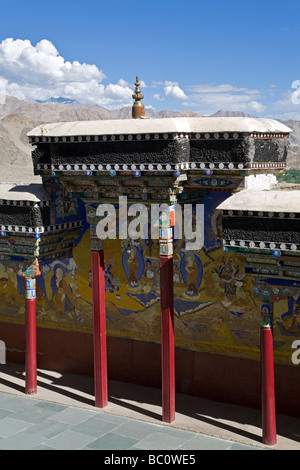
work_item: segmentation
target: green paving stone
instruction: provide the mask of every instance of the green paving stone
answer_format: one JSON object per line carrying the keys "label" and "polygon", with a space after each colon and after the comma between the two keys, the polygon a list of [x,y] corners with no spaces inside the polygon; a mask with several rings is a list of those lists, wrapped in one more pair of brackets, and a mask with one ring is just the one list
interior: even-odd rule
{"label": "green paving stone", "polygon": [[29,408],[14,414],[14,417],[23,421],[27,421],[31,423],[36,423],[42,420],[43,419],[50,417],[52,415],[56,412],[50,409],[36,406],[33,406]]}
{"label": "green paving stone", "polygon": [[54,449],[43,444],[41,444],[37,446],[32,448],[31,450],[35,451],[38,450],[36,451],[45,450],[50,451],[54,451],[57,449]]}
{"label": "green paving stone", "polygon": [[0,423],[1,421],[1,420],[6,418],[8,416],[13,414],[13,412],[5,410],[0,409]]}
{"label": "green paving stone", "polygon": [[8,438],[0,440],[0,450],[30,450],[37,446],[45,441],[45,438],[29,433],[25,432],[20,432]]}
{"label": "green paving stone", "polygon": [[121,436],[113,433],[109,433],[91,443],[86,446],[90,449],[101,450],[126,450],[132,448],[138,441],[129,437]]}
{"label": "green paving stone", "polygon": [[27,409],[28,409],[35,405],[36,401],[30,400],[29,398],[16,396],[10,396],[10,398],[3,400],[5,401],[0,402],[0,409],[3,409],[8,411],[17,412]]}
{"label": "green paving stone", "polygon": [[126,422],[130,420],[129,418],[117,415],[115,415],[107,413],[96,413],[94,417],[95,419],[104,421],[111,422],[118,424],[121,424]]}
{"label": "green paving stone", "polygon": [[181,446],[180,449],[189,450],[228,450],[231,448],[232,442],[215,438],[209,436],[201,435],[197,435]]}
{"label": "green paving stone", "polygon": [[98,419],[92,418],[91,418],[73,427],[73,430],[81,433],[96,437],[100,437],[109,432],[113,430],[118,428],[119,425],[115,423],[111,423],[106,421],[102,421]]}
{"label": "green paving stone", "polygon": [[195,437],[195,433],[193,432],[175,428],[172,428],[168,426],[164,426],[161,430],[162,433],[172,436],[180,438],[183,441],[187,441],[194,437]]}
{"label": "green paving stone", "polygon": [[27,422],[21,421],[12,417],[8,416],[0,421],[0,437],[5,438],[12,436],[17,433],[26,430],[32,426],[34,426],[32,424]]}
{"label": "green paving stone", "polygon": [[109,413],[95,411],[38,400],[29,397],[0,393],[0,450],[74,450],[127,450],[185,450],[263,450],[262,448],[217,438],[167,426],[140,421]]}
{"label": "green paving stone", "polygon": [[27,432],[28,432],[39,435],[43,437],[48,438],[50,439],[67,430],[70,428],[70,425],[46,419],[33,425],[29,428]]}
{"label": "green paving stone", "polygon": [[95,439],[94,437],[90,436],[80,433],[75,432],[69,429],[64,432],[53,438],[47,441],[46,445],[53,449],[62,450],[79,450],[85,447]]}
{"label": "green paving stone", "polygon": [[231,450],[265,450],[263,449],[258,447],[245,445],[245,444],[236,443],[232,443]]}
{"label": "green paving stone", "polygon": [[41,408],[46,408],[55,412],[58,412],[63,410],[67,408],[66,406],[55,403],[49,402],[39,402],[34,405],[35,406]]}
{"label": "green paving stone", "polygon": [[[11,399],[11,394],[7,394],[2,392],[0,394],[0,404],[8,399]],[[1,369],[0,371],[1,373]]]}
{"label": "green paving stone", "polygon": [[145,450],[173,450],[177,449],[182,445],[182,441],[179,437],[175,437],[167,434],[162,431],[158,432],[154,432],[148,436],[138,442],[134,447]]}
{"label": "green paving stone", "polygon": [[140,440],[151,434],[157,430],[159,430],[162,428],[159,426],[154,425],[156,424],[152,424],[136,421],[131,420],[119,426],[114,432],[115,433],[120,435],[129,437]]}
{"label": "green paving stone", "polygon": [[94,412],[92,411],[87,410],[78,408],[70,407],[71,408],[66,408],[63,410],[53,414],[50,418],[56,421],[62,422],[66,424],[76,425],[90,418],[94,417]]}

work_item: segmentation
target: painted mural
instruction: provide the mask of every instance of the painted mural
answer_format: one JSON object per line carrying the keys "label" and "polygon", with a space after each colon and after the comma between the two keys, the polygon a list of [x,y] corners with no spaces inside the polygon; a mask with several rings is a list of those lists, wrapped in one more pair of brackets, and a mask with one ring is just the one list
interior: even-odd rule
{"label": "painted mural", "polygon": [[[202,200],[205,205],[205,243],[202,250],[195,252],[186,251],[184,241],[176,240],[174,246],[174,290],[175,336],[177,346],[188,349],[254,358],[259,358],[260,307],[262,302],[274,302],[274,347],[276,360],[290,363],[291,343],[296,336],[300,337],[300,304],[299,285],[272,286],[269,280],[259,285],[253,285],[253,278],[245,268],[246,260],[244,256],[224,252],[221,246],[220,218],[213,210],[229,194],[209,192]],[[149,341],[160,342],[160,290],[159,249],[157,240],[117,240],[105,240],[106,311],[108,335],[119,336]],[[40,327],[55,328],[92,333],[92,303],[89,225],[85,224],[76,241],[72,256],[41,264],[41,275],[37,277],[37,322]],[[20,323],[24,321],[25,307],[25,293],[24,278],[19,276],[13,262],[0,263],[0,298],[1,304],[0,321]],[[56,217],[60,220],[65,220],[79,210],[78,203],[73,201],[70,195],[61,189],[56,205]]]}

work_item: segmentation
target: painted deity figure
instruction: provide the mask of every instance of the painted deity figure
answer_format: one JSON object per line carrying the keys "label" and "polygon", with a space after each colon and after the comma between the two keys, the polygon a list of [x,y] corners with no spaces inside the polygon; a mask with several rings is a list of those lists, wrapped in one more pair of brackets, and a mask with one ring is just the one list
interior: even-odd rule
{"label": "painted deity figure", "polygon": [[181,260],[180,261],[179,267],[181,275],[186,287],[184,294],[185,298],[189,298],[193,297],[193,301],[199,294],[199,289],[201,282],[203,274],[203,267],[200,258],[194,253],[182,250],[180,253]]}
{"label": "painted deity figure", "polygon": [[1,265],[0,290],[0,297],[1,301],[7,303],[7,304],[11,304],[14,302],[15,298],[14,287],[10,278],[5,270],[3,265]]}
{"label": "painted deity figure", "polygon": [[187,291],[186,293],[190,295],[197,295],[198,291],[197,280],[198,282],[198,276],[199,272],[197,264],[194,261],[193,257],[189,256],[188,255],[185,267],[185,268],[187,272]]}
{"label": "painted deity figure", "polygon": [[282,315],[283,325],[284,330],[288,332],[298,332],[299,334],[300,326],[300,295],[295,295],[297,296],[293,296],[289,297],[288,302],[288,311]]}
{"label": "painted deity figure", "polygon": [[116,265],[115,261],[111,255],[108,258],[108,260],[105,264],[105,284],[106,282],[105,288],[106,292],[111,292],[109,293],[117,292],[119,289],[120,282],[118,278],[117,276],[116,278]]}
{"label": "painted deity figure", "polygon": [[82,321],[79,314],[78,305],[78,301],[76,295],[68,284],[65,279],[65,272],[61,267],[57,267],[51,281],[52,293],[53,294],[52,301],[58,314],[62,316],[69,316],[69,318],[77,320]]}
{"label": "painted deity figure", "polygon": [[223,264],[218,265],[217,272],[219,277],[221,281],[224,286],[225,294],[228,296],[235,296],[237,287],[236,284],[236,279],[239,272],[239,271],[238,267],[234,264],[233,260],[230,258],[227,259],[223,258]]}
{"label": "painted deity figure", "polygon": [[245,272],[243,259],[230,254],[219,257],[210,265],[205,274],[205,286],[207,295],[220,302],[226,307],[232,304],[236,306],[246,307],[248,308],[250,304],[254,306],[253,289],[251,279]]}
{"label": "painted deity figure", "polygon": [[137,279],[138,277],[137,272],[138,264],[138,260],[134,249],[130,250],[127,259],[127,261],[129,269],[129,274],[128,278],[129,284],[130,286],[135,287],[138,285]]}
{"label": "painted deity figure", "polygon": [[72,195],[71,191],[67,188],[63,188],[58,191],[57,196],[58,196],[56,200],[56,212],[57,216],[63,218],[76,214],[77,204],[77,203],[76,199],[72,199]]}

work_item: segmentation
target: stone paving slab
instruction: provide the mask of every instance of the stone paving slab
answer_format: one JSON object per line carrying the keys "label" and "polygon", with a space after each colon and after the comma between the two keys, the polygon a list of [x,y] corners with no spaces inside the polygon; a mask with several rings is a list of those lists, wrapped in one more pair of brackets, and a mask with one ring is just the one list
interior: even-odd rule
{"label": "stone paving slab", "polygon": [[[194,450],[207,448],[220,449],[233,449],[233,444],[237,450],[248,448],[253,450],[254,446],[246,446],[217,438],[210,437],[189,431],[169,428],[165,426],[117,416],[90,410],[48,402],[40,401],[34,398],[28,397],[20,400],[19,396],[5,394],[0,392],[0,450],[135,450]],[[14,401],[16,406],[14,411]]]}
{"label": "stone paving slab", "polygon": [[[259,410],[221,403],[176,393],[176,419],[172,424],[162,423],[161,416],[161,390],[111,381],[109,383],[109,403],[105,409],[94,408],[93,378],[38,369],[38,393],[32,397],[24,394],[25,379],[24,368],[19,365],[0,365],[0,449],[27,449],[44,450],[72,448],[90,450],[110,449],[121,450],[189,450],[216,449],[222,450],[269,449],[261,443],[261,414]],[[271,449],[282,450],[300,450],[300,420],[292,417],[277,415],[278,444]]]}

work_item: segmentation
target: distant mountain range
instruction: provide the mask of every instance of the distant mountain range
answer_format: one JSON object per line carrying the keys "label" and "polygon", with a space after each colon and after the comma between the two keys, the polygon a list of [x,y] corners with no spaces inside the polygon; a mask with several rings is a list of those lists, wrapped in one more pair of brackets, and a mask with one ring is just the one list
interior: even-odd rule
{"label": "distant mountain range", "polygon": [[[61,97],[52,97],[46,100],[35,100],[35,102],[43,104],[66,104],[71,105],[75,107],[79,107],[83,108],[86,107],[91,108],[93,107],[102,109],[99,105],[92,106],[88,106],[84,105],[78,101],[73,99]],[[240,117],[238,116],[247,117],[254,117],[251,115],[240,112],[224,111],[220,110],[210,117]],[[151,109],[147,111],[151,116],[154,115],[157,117],[169,117],[180,114],[182,112],[174,112],[166,110],[161,112],[153,111]],[[190,111],[183,111],[183,116],[202,116],[201,114]],[[163,116],[159,113],[163,113]]]}
{"label": "distant mountain range", "polygon": [[[35,127],[43,123],[90,120],[121,119],[131,119],[131,106],[125,107],[118,110],[109,110],[99,107],[88,107],[68,98],[54,97],[44,101],[22,101],[12,97],[0,95],[0,142],[1,182],[19,182],[38,181],[40,177],[33,177],[33,171],[31,157],[32,148],[28,142],[27,133]],[[293,130],[290,138],[291,146],[288,158],[288,168],[300,168],[300,121],[281,121]],[[187,117],[201,117],[201,114],[187,110],[178,112],[169,110],[159,111],[147,108],[146,113],[150,118]],[[225,111],[220,110],[210,117],[254,117],[243,113]]]}
{"label": "distant mountain range", "polygon": [[70,104],[74,105],[77,103],[80,105],[77,101],[72,99],[60,97],[56,98],[57,97],[50,97],[52,98],[43,101],[41,100],[34,100],[38,103],[53,103],[66,104]]}

